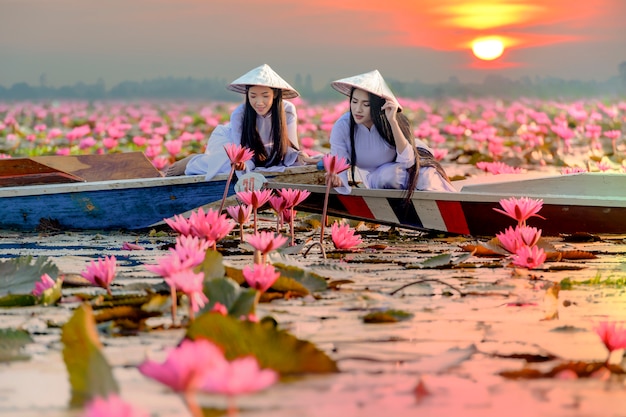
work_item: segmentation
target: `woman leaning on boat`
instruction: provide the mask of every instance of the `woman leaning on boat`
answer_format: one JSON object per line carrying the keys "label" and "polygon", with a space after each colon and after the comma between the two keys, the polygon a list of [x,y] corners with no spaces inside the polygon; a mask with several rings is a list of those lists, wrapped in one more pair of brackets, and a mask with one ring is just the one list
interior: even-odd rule
{"label": "woman leaning on boat", "polygon": [[236,143],[253,150],[255,155],[253,159],[246,162],[246,170],[262,167],[269,171],[282,171],[285,167],[315,162],[299,151],[299,143],[297,133],[297,117],[295,105],[285,99],[297,98],[300,94],[266,64],[264,64],[250,71],[237,79],[227,86],[228,89],[245,95],[245,102],[238,106],[231,115],[229,124],[217,126],[212,133],[204,154],[194,154],[172,164],[166,171],[166,176],[184,175],[205,175],[208,180],[219,174],[227,174],[230,170],[230,162],[224,148],[227,143]]}
{"label": "woman leaning on boat", "polygon": [[457,191],[452,185],[442,167],[434,158],[431,149],[422,141],[413,137],[411,126],[398,101],[378,71],[374,71],[338,80],[331,83],[331,87],[350,98],[350,110],[341,116],[332,127],[330,138],[330,153],[345,158],[351,168],[336,176],[331,181],[339,193],[349,193],[352,185],[356,184],[368,188],[393,189],[419,190],[442,191]]}

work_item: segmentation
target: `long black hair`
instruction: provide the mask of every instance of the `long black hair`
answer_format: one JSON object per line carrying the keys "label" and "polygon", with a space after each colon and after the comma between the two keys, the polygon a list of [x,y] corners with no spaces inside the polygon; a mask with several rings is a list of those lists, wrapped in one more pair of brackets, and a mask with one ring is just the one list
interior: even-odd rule
{"label": "long black hair", "polygon": [[274,97],[270,111],[272,126],[271,137],[273,145],[269,156],[258,132],[256,125],[257,113],[250,103],[248,96],[248,91],[251,86],[246,86],[245,106],[242,129],[241,140],[241,145],[250,148],[254,153],[254,161],[256,166],[262,166],[267,167],[277,165],[282,162],[291,143],[287,135],[286,122],[286,115],[283,107],[282,90],[277,88],[272,88]]}
{"label": "long black hair", "polygon": [[[368,92],[370,108],[370,115],[374,125],[382,137],[391,147],[396,148],[392,130],[389,122],[382,107],[387,100],[382,97]],[[417,184],[420,164],[419,159],[419,155],[415,147],[415,143],[410,123],[407,117],[402,113],[398,113],[396,116],[400,129],[408,141],[409,145],[413,147],[415,158],[415,162],[413,166],[407,169],[409,177],[407,184],[407,199],[410,198]],[[355,139],[356,123],[351,112],[350,123],[350,143],[351,151],[350,161],[352,178],[355,179],[355,167],[357,164],[357,160],[355,148]],[[350,103],[352,102],[353,94],[355,88],[352,88],[350,94]]]}

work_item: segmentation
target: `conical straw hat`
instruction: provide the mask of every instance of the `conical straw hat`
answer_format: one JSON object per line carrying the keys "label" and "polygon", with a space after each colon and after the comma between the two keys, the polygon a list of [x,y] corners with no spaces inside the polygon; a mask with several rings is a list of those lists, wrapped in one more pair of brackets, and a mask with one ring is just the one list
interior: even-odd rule
{"label": "conical straw hat", "polygon": [[289,84],[283,79],[267,64],[263,64],[240,77],[227,86],[227,89],[236,92],[244,94],[246,93],[246,87],[252,85],[256,85],[282,89],[282,97],[285,99],[297,98],[300,94]]}
{"label": "conical straw hat", "polygon": [[395,102],[398,106],[398,111],[403,110],[398,101],[378,70],[373,70],[373,71],[358,75],[333,81],[331,85],[334,89],[349,97],[351,92],[352,88],[358,88],[366,91],[388,100]]}

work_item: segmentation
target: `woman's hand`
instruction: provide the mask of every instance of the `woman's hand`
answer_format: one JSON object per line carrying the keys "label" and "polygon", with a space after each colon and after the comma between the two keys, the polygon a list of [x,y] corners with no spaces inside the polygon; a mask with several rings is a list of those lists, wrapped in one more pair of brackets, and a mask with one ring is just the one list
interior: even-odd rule
{"label": "woman's hand", "polygon": [[395,102],[391,100],[386,100],[385,104],[381,107],[381,110],[383,110],[388,121],[391,123],[395,121],[396,116],[398,108],[398,104]]}
{"label": "woman's hand", "polygon": [[235,170],[240,171],[245,170],[246,168],[246,164],[243,162],[237,162],[239,163],[235,164]]}
{"label": "woman's hand", "polygon": [[328,174],[328,173],[325,175],[329,176],[331,186],[334,187],[339,187],[343,185],[343,184],[340,178],[337,174]]}

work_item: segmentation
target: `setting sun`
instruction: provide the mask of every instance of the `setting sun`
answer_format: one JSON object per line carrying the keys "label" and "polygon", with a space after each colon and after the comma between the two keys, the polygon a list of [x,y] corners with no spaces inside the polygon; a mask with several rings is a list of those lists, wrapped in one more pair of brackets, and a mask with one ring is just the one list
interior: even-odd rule
{"label": "setting sun", "polygon": [[496,59],[501,56],[504,50],[504,46],[503,41],[496,37],[486,37],[484,38],[478,38],[472,42],[472,50],[475,56],[480,59],[485,60],[492,60]]}

